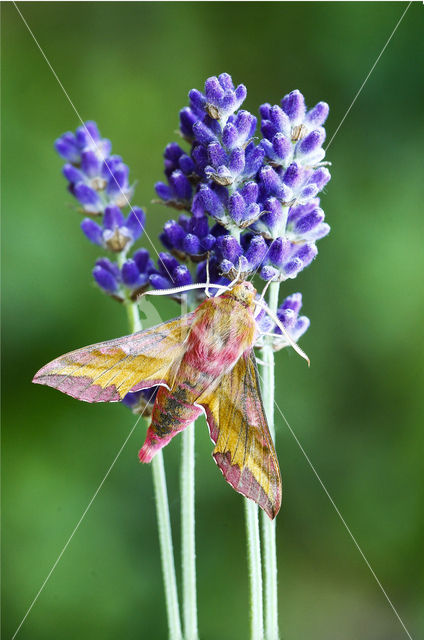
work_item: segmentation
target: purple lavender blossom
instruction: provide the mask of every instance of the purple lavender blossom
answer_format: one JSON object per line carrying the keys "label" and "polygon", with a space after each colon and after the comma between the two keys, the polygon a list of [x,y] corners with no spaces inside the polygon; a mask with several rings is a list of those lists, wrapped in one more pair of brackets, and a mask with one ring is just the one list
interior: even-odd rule
{"label": "purple lavender blossom", "polygon": [[116,206],[110,206],[105,209],[102,226],[97,223],[91,218],[86,218],[82,221],[81,226],[82,231],[91,242],[114,252],[120,252],[129,249],[132,244],[138,239],[144,230],[145,222],[145,214],[143,210],[138,207],[133,207],[126,219],[120,209]]}
{"label": "purple lavender blossom", "polygon": [[[297,342],[307,330],[310,325],[310,321],[308,317],[298,315],[302,306],[302,293],[294,293],[284,299],[277,311],[277,316],[293,340]],[[277,351],[285,347],[289,346],[289,343],[278,326],[273,321],[265,311],[261,311],[257,318],[258,325],[261,331],[261,334],[274,334],[273,349]],[[263,335],[259,338],[258,347],[263,346]]]}
{"label": "purple lavender blossom", "polygon": [[[317,197],[331,178],[329,171],[323,162],[325,133],[323,126],[328,114],[328,105],[322,101],[308,111],[303,95],[297,90],[285,95],[280,105],[263,104],[260,108],[262,140],[255,139],[256,117],[240,107],[246,96],[244,84],[236,87],[228,73],[207,79],[203,93],[195,89],[189,92],[190,105],[180,112],[181,133],[190,146],[186,151],[176,143],[169,144],[164,153],[167,183],[157,183],[156,190],[163,203],[187,211],[180,219],[167,222],[160,237],[165,247],[178,258],[196,260],[206,251],[217,260],[222,277],[241,269],[246,276],[258,271],[262,279],[292,279],[313,260],[317,253],[316,242],[330,231]],[[222,232],[192,233],[189,227],[201,218],[203,226],[209,217],[224,228]],[[227,245],[224,236],[234,236]],[[259,238],[252,242],[252,236]]]}
{"label": "purple lavender blossom", "polygon": [[145,418],[151,415],[157,392],[159,387],[155,387],[146,389],[127,393],[123,399],[121,403],[130,408],[135,415],[143,415]]}
{"label": "purple lavender blossom", "polygon": [[55,149],[62,157],[68,161],[63,168],[63,173],[68,182],[68,189],[80,203],[84,212],[94,215],[99,215],[103,214],[107,206],[115,205],[122,208],[128,205],[133,193],[133,189],[128,182],[129,169],[123,162],[121,157],[116,155],[110,155],[111,149],[110,140],[101,138],[96,123],[90,121],[77,129],[75,133],[67,132],[55,141]]}

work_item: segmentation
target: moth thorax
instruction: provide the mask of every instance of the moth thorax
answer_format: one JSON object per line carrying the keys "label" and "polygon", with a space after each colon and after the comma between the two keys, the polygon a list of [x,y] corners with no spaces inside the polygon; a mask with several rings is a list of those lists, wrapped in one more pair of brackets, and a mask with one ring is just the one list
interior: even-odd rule
{"label": "moth thorax", "polygon": [[235,285],[232,289],[230,293],[233,298],[245,306],[254,308],[254,302],[256,294],[256,290],[250,282],[246,281]]}

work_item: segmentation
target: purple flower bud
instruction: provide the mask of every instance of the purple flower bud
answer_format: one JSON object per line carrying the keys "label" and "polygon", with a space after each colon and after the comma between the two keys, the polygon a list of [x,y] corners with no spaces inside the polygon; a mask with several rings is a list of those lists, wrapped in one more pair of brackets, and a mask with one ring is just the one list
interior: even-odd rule
{"label": "purple flower bud", "polygon": [[303,262],[303,267],[309,265],[316,256],[318,252],[315,244],[305,244],[295,253],[294,257],[299,259]]}
{"label": "purple flower bud", "polygon": [[236,103],[236,108],[237,110],[244,101],[247,95],[247,91],[246,87],[242,84],[239,84],[235,91]]}
{"label": "purple flower bud", "polygon": [[253,203],[257,201],[259,191],[259,187],[257,183],[253,181],[248,181],[241,190],[241,195],[242,193],[243,198],[247,205]]}
{"label": "purple flower bud", "polygon": [[256,129],[257,122],[257,118],[249,112],[245,110],[240,110],[237,114],[235,124],[238,129],[240,140],[244,141],[241,143],[239,140],[239,144],[243,144],[251,137],[252,137]]}
{"label": "purple flower bud", "polygon": [[184,265],[180,265],[175,268],[172,274],[174,285],[175,287],[182,286],[192,284],[192,280],[190,272],[188,268]]}
{"label": "purple flower bud", "polygon": [[[188,218],[187,223],[188,221],[188,226],[194,234],[200,237],[209,234],[209,228],[207,215],[203,217],[195,218]],[[181,216],[180,218],[180,219],[184,216]]]}
{"label": "purple flower bud", "polygon": [[130,232],[134,241],[138,239],[144,230],[146,217],[144,212],[141,208],[137,207],[133,207],[131,210],[125,223],[125,225]]}
{"label": "purple flower bud", "polygon": [[224,88],[223,88],[218,80],[218,78],[214,76],[207,79],[205,83],[205,93],[207,102],[213,104],[217,104],[221,101],[225,94]]}
{"label": "purple flower bud", "polygon": [[69,182],[73,183],[84,182],[84,176],[82,172],[71,164],[65,164],[62,171],[64,176]]}
{"label": "purple flower bud", "polygon": [[219,76],[219,81],[221,85],[225,91],[231,91],[234,89],[234,85],[231,77],[230,74],[226,73],[221,73]]}
{"label": "purple flower bud", "polygon": [[289,117],[278,105],[274,105],[270,110],[269,118],[276,132],[282,133],[286,137],[290,135],[291,129],[290,121]]}
{"label": "purple flower bud", "polygon": [[149,272],[154,268],[152,260],[150,258],[149,252],[146,248],[141,248],[134,253],[133,258],[135,262],[140,273]]}
{"label": "purple flower bud", "polygon": [[163,232],[161,236],[162,241],[168,249],[179,248],[181,245],[185,234],[184,230],[175,220],[171,220],[166,222],[164,226]]}
{"label": "purple flower bud", "polygon": [[208,162],[208,156],[206,148],[200,144],[193,148],[192,153],[192,157],[196,167],[197,172],[199,175],[203,175],[204,170]]}
{"label": "purple flower bud", "polygon": [[182,135],[190,139],[194,136],[193,129],[193,125],[198,119],[195,113],[188,107],[184,107],[180,112],[180,128]]}
{"label": "purple flower bud", "polygon": [[265,139],[269,140],[270,141],[275,136],[278,131],[274,125],[272,124],[270,120],[262,120],[261,125],[261,132]]}
{"label": "purple flower bud", "polygon": [[207,150],[210,164],[215,168],[217,168],[221,165],[225,164],[227,159],[227,155],[221,145],[217,142],[213,142],[208,145]]}
{"label": "purple flower bud", "polygon": [[285,310],[290,309],[296,313],[294,314],[298,314],[302,306],[302,293],[295,293],[287,297],[286,297],[282,304],[281,304],[277,313],[281,310]]}
{"label": "purple flower bud", "polygon": [[266,265],[262,267],[260,275],[262,279],[266,281],[274,279],[280,275],[280,274],[279,270],[269,265]]}
{"label": "purple flower bud", "polygon": [[295,163],[291,163],[284,173],[283,180],[284,184],[285,184],[291,188],[297,188],[303,179],[304,173],[301,168],[298,164],[294,162]]}
{"label": "purple flower bud", "polygon": [[265,104],[260,105],[259,110],[260,115],[262,119],[270,119],[270,113],[271,107],[270,103],[263,103]]}
{"label": "purple flower bud", "polygon": [[79,145],[81,149],[87,146],[92,146],[96,143],[100,141],[101,137],[99,131],[95,122],[91,121],[87,121],[83,126],[79,127],[76,131],[76,138]]}
{"label": "purple flower bud", "polygon": [[259,174],[262,185],[266,194],[270,196],[274,196],[282,200],[285,200],[287,193],[287,188],[282,183],[276,171],[269,165],[262,168]]}
{"label": "purple flower bud", "polygon": [[322,129],[317,129],[308,134],[305,138],[298,143],[296,147],[296,154],[308,155],[312,153],[318,149],[323,143],[325,139],[325,130],[321,128]]}
{"label": "purple flower bud", "polygon": [[88,212],[95,213],[101,212],[103,209],[103,205],[101,200],[99,196],[95,190],[85,184],[81,182],[74,185],[73,190],[73,194],[79,201],[83,206],[84,210]]}
{"label": "purple flower bud", "polygon": [[230,149],[236,146],[238,139],[239,135],[238,131],[236,127],[233,123],[230,122],[225,125],[223,132],[222,139],[223,143],[226,147]]}
{"label": "purple flower bud", "polygon": [[230,235],[226,235],[218,237],[216,244],[217,250],[219,251],[223,258],[228,260],[235,264],[237,262],[237,258],[242,254],[242,251],[240,245],[235,237]]}
{"label": "purple flower bud", "polygon": [[317,185],[313,184],[309,184],[304,187],[301,191],[298,198],[299,202],[305,203],[316,196],[318,192],[318,188]]}
{"label": "purple flower bud", "polygon": [[[280,309],[277,314],[278,317],[286,329],[289,329],[294,327],[296,320],[296,313],[291,309],[286,309],[282,310]],[[277,326],[275,333],[280,333],[282,332]],[[277,332],[277,328],[279,331]]]}
{"label": "purple flower bud", "polygon": [[306,124],[311,128],[315,128],[323,125],[328,116],[329,110],[329,105],[325,102],[318,102],[312,109],[307,112],[305,119]]}
{"label": "purple flower bud", "polygon": [[296,233],[303,234],[307,234],[324,220],[324,213],[322,209],[318,208],[312,211],[298,220],[295,224],[294,228]]}
{"label": "purple flower bud", "polygon": [[284,270],[286,277],[290,278],[294,278],[302,269],[304,267],[303,263],[301,259],[297,257],[296,257],[288,261],[284,266]]}
{"label": "purple flower bud", "polygon": [[107,189],[106,190],[108,195],[112,196],[117,194],[121,194],[122,190],[126,189],[128,185],[128,180],[129,168],[122,162],[112,170],[112,175],[109,176],[108,181]]}
{"label": "purple flower bud", "polygon": [[97,261],[92,273],[99,287],[108,293],[114,293],[118,290],[119,269],[105,257]]}
{"label": "purple flower bud", "polygon": [[195,136],[198,141],[203,144],[208,144],[217,141],[216,135],[213,133],[214,132],[201,121],[196,121],[193,125],[192,129]]}
{"label": "purple flower bud", "polygon": [[229,168],[232,174],[237,175],[242,173],[244,169],[245,165],[245,154],[243,150],[239,148],[235,148],[231,153],[229,161]]}
{"label": "purple flower bud", "polygon": [[329,181],[331,179],[331,175],[329,171],[326,167],[319,167],[314,171],[308,181],[308,183],[313,183],[317,185],[318,192],[322,190]]}
{"label": "purple flower bud", "polygon": [[287,259],[290,253],[291,245],[290,240],[286,237],[277,237],[271,244],[268,251],[268,258],[271,263],[277,267],[281,268],[284,263]]}
{"label": "purple flower bud", "polygon": [[173,287],[174,285],[169,279],[158,274],[153,274],[149,276],[149,280],[154,289],[167,289]]}
{"label": "purple flower bud", "polygon": [[187,254],[192,255],[196,255],[200,253],[200,242],[199,238],[195,235],[189,233],[184,237],[182,245],[184,250]]}
{"label": "purple flower bud", "polygon": [[196,172],[196,168],[192,158],[186,154],[183,154],[180,158],[178,164],[182,172],[187,176],[189,176]]}
{"label": "purple flower bud", "polygon": [[309,233],[308,239],[316,241],[326,236],[331,231],[330,226],[326,223],[322,223],[319,225]]}
{"label": "purple flower bud", "polygon": [[264,259],[267,252],[267,246],[266,242],[262,236],[253,236],[245,253],[245,258],[247,259],[249,266],[249,270],[253,271],[253,270],[257,269]]}
{"label": "purple flower bud", "polygon": [[292,125],[297,125],[303,122],[305,114],[306,109],[303,95],[298,90],[294,90],[283,98],[281,102],[281,106],[283,110],[287,115],[291,121]]}
{"label": "purple flower bud", "polygon": [[261,166],[264,159],[264,150],[260,146],[256,146],[251,141],[245,150],[245,162],[244,177],[247,178],[253,177],[259,170]]}
{"label": "purple flower bud", "polygon": [[189,91],[190,106],[197,112],[196,115],[198,115],[204,111],[206,101],[205,97],[201,92],[196,89],[193,89]]}
{"label": "purple flower bud", "polygon": [[113,228],[123,226],[125,222],[124,217],[120,209],[116,206],[108,206],[105,210],[103,221],[104,228],[113,230]]}
{"label": "purple flower bud", "polygon": [[236,224],[239,224],[243,219],[244,214],[246,209],[246,205],[243,197],[240,192],[236,192],[230,196],[228,204],[228,212],[230,216]]}
{"label": "purple flower bud", "polygon": [[175,170],[169,178],[170,185],[179,200],[187,201],[190,200],[192,193],[192,188],[190,183],[186,176],[179,170]]}
{"label": "purple flower bud", "polygon": [[203,252],[207,252],[212,250],[216,242],[216,238],[211,234],[207,234],[207,235],[202,238],[201,238],[200,242],[201,248]]}
{"label": "purple flower bud", "polygon": [[82,152],[81,157],[81,168],[84,173],[90,178],[99,175],[101,168],[101,163],[96,152],[91,150],[87,150]]}
{"label": "purple flower bud", "polygon": [[145,416],[150,415],[154,404],[157,391],[159,387],[144,389],[139,391],[127,393],[121,402],[130,409],[131,409],[133,413],[137,415],[141,414]]}
{"label": "purple flower bud", "polygon": [[173,195],[171,188],[169,186],[162,182],[158,182],[156,183],[155,184],[155,189],[157,194],[162,200],[167,201],[172,199]]}
{"label": "purple flower bud", "polygon": [[160,252],[158,260],[158,266],[160,273],[166,276],[170,277],[172,272],[179,264],[176,258],[169,254],[164,252]]}
{"label": "purple flower bud", "polygon": [[274,137],[272,143],[273,148],[276,156],[283,161],[290,155],[292,148],[290,140],[281,133],[277,133]]}
{"label": "purple flower bud", "polygon": [[54,146],[57,153],[67,160],[73,163],[78,163],[80,160],[80,151],[75,137],[73,133],[67,132],[62,136],[55,141]]}
{"label": "purple flower bud", "polygon": [[103,245],[103,236],[101,227],[93,220],[90,218],[85,218],[81,223],[81,228],[86,237],[94,244],[101,246]]}
{"label": "purple flower bud", "polygon": [[225,208],[223,204],[217,194],[209,187],[205,185],[201,185],[199,190],[198,195],[202,202],[205,210],[211,215],[216,218],[219,219],[225,216]]}
{"label": "purple flower bud", "polygon": [[[135,261],[133,259],[129,259],[123,264],[121,272],[122,274],[122,279],[125,285],[130,288],[134,288],[138,286],[140,279],[140,272]],[[147,275],[145,275],[145,281],[147,281]]]}

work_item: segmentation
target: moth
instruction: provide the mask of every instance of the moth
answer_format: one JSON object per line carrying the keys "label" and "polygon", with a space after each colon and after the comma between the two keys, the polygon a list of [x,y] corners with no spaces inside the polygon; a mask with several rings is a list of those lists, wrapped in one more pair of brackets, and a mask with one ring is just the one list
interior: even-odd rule
{"label": "moth", "polygon": [[[213,297],[208,297],[192,312],[178,318],[124,337],[99,343],[70,352],[45,365],[34,377],[33,382],[55,388],[77,399],[92,403],[121,401],[128,392],[159,386],[144,444],[139,453],[140,461],[147,462],[178,433],[190,425],[203,411],[214,447],[212,455],[227,482],[238,492],[256,502],[272,520],[281,507],[282,484],[278,461],[268,427],[261,398],[257,368],[253,349],[258,333],[255,317],[256,291],[251,282],[243,281]],[[294,342],[295,349],[304,355]]]}

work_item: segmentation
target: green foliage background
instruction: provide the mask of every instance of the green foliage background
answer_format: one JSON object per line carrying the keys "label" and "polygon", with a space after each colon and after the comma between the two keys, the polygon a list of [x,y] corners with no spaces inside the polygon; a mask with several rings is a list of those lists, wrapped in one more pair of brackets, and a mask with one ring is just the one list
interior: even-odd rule
{"label": "green foliage background", "polygon": [[[282,288],[285,295],[301,289],[312,327],[301,343],[313,362],[309,371],[302,360],[287,350],[278,356],[277,401],[411,633],[417,639],[424,631],[422,600],[423,478],[423,268],[423,6],[414,2],[329,149],[333,177],[322,200],[333,233],[319,244],[320,255],[314,265]],[[35,370],[54,357],[82,345],[127,333],[125,311],[93,287],[90,271],[99,251],[84,239],[52,145],[58,135],[80,124],[11,2],[2,4],[3,87],[3,375],[4,638],[10,638],[132,426],[134,417],[122,406],[91,406],[30,383]],[[248,87],[247,108],[255,112],[262,101],[276,102],[294,87],[303,91],[310,105],[323,98],[330,103],[329,136],[333,133],[405,7],[405,3],[52,3],[20,3],[20,8],[83,119],[95,119],[138,181],[134,203],[148,208],[148,233],[155,242],[161,226],[173,212],[152,203],[154,182],[162,177],[162,149],[175,135],[179,111],[191,86],[201,88],[206,77],[226,70]],[[145,428],[140,422],[18,636],[23,639],[166,638],[166,622],[150,468],[136,463]],[[277,446],[285,489],[284,506],[278,518],[280,616],[284,639],[387,640],[406,636],[284,422],[277,416]],[[248,589],[242,500],[225,484],[210,457],[211,446],[204,423],[197,428],[197,532],[200,629],[202,640],[248,637]],[[177,438],[165,452],[177,558],[179,563],[179,507],[178,474],[180,444]],[[156,303],[163,319],[179,312],[170,301]]]}

